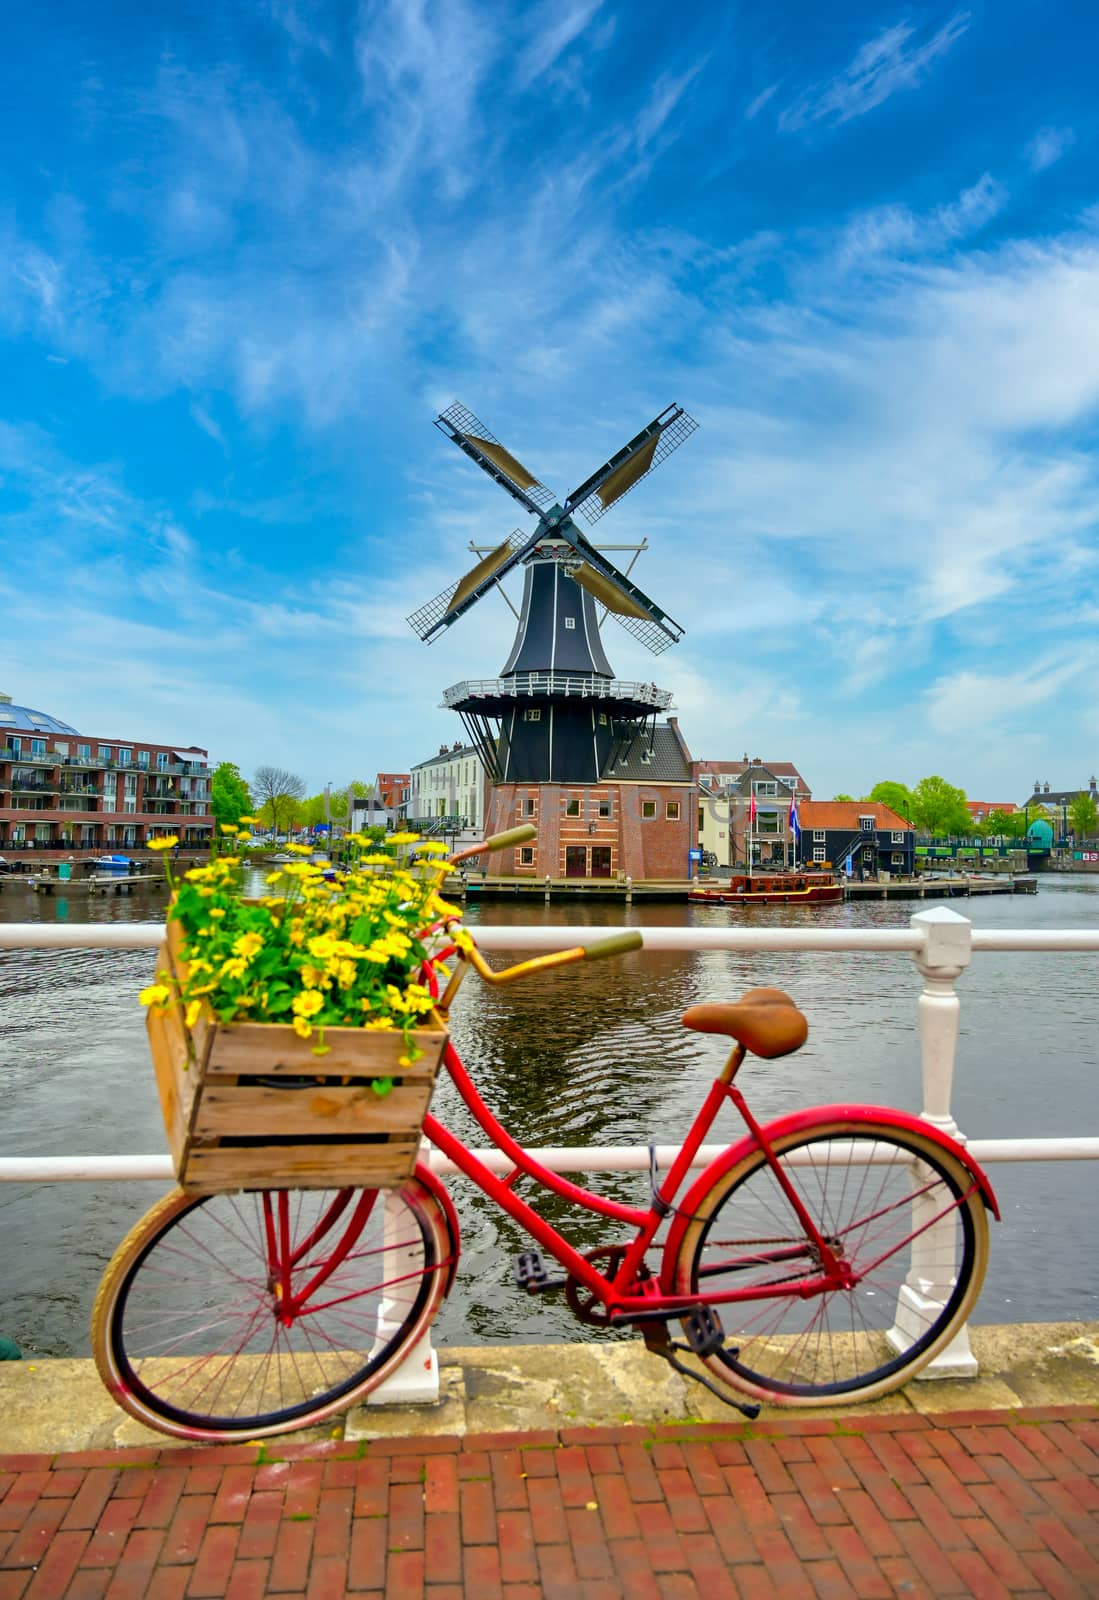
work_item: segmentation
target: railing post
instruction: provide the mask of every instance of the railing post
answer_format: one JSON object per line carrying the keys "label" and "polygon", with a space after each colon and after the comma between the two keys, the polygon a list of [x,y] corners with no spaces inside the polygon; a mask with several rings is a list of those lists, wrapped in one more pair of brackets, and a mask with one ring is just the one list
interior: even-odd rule
{"label": "railing post", "polygon": [[[367,1404],[435,1404],[440,1395],[438,1357],[432,1345],[430,1325],[396,1370],[367,1397]],[[418,1229],[410,1224],[408,1208],[399,1201],[399,1191],[386,1190],[383,1218],[383,1258],[386,1276],[390,1281],[413,1280],[420,1269],[422,1243]],[[378,1307],[376,1341],[379,1346],[396,1332],[407,1306],[395,1305],[384,1294]]]}
{"label": "railing post", "polygon": [[[943,906],[913,914],[909,923],[926,937],[922,948],[913,955],[924,984],[918,1003],[923,1090],[923,1118],[954,1139],[964,1142],[950,1109],[960,1006],[954,982],[970,963],[972,952],[972,925],[970,920]],[[911,1270],[899,1294],[891,1340],[897,1349],[907,1348],[952,1294],[955,1271],[953,1220],[929,1227],[913,1243]],[[979,1366],[970,1347],[967,1327],[962,1327],[948,1346],[919,1375],[924,1378],[976,1376]],[[918,1229],[924,1220],[920,1213],[938,1204],[927,1194],[913,1202],[913,1226]],[[918,1175],[913,1184],[920,1188]]]}

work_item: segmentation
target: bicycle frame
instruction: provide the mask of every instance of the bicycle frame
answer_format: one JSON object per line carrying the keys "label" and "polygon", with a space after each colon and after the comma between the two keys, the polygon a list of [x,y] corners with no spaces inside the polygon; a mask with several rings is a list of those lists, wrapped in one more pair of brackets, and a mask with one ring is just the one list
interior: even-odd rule
{"label": "bicycle frame", "polygon": [[[764,1132],[731,1080],[745,1055],[739,1044],[732,1051],[722,1074],[712,1084],[667,1175],[647,1209],[628,1206],[595,1194],[543,1166],[514,1140],[485,1103],[453,1044],[448,1043],[442,1060],[465,1105],[493,1145],[513,1163],[513,1171],[502,1180],[431,1113],[425,1117],[424,1132],[433,1145],[452,1160],[456,1167],[552,1255],[565,1270],[603,1304],[612,1320],[629,1321],[632,1313],[649,1319],[686,1313],[700,1306],[784,1297],[805,1298],[829,1289],[850,1286],[849,1272],[822,1235],[776,1158]],[[664,1219],[675,1210],[674,1200],[724,1102],[732,1102],[749,1131],[752,1149],[763,1151],[803,1231],[805,1245],[774,1253],[777,1260],[813,1255],[823,1270],[785,1283],[693,1295],[672,1295],[662,1292],[656,1279],[638,1275]],[[609,1217],[636,1230],[613,1277],[604,1275],[529,1204],[514,1192],[512,1185],[523,1174],[580,1209]],[[434,968],[451,956],[467,960],[452,944],[425,963],[424,976],[435,994],[439,993]],[[530,961],[508,970],[507,977],[524,975],[542,965],[580,958],[581,952],[562,952],[559,956]],[[444,1015],[463,975],[460,968],[439,1005]],[[758,1265],[767,1256],[753,1251],[751,1262]]]}

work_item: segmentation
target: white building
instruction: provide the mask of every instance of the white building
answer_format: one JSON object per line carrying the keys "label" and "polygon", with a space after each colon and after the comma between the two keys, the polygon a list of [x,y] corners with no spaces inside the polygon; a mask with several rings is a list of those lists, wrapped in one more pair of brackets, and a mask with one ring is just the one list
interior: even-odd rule
{"label": "white building", "polygon": [[442,746],[436,755],[412,767],[410,774],[409,797],[402,809],[408,826],[422,832],[431,830],[474,840],[484,836],[486,780],[475,747],[456,743],[452,746]]}

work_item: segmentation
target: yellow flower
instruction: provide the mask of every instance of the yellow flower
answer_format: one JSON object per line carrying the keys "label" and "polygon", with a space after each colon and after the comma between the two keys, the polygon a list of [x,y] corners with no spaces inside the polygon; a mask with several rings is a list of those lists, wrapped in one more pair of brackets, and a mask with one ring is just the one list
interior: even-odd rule
{"label": "yellow flower", "polygon": [[248,962],[243,958],[235,957],[227,960],[223,963],[220,970],[221,975],[234,979],[240,979],[246,974]]}
{"label": "yellow flower", "polygon": [[208,914],[212,919],[223,919],[226,913],[224,908],[213,906],[208,909]]}
{"label": "yellow flower", "polygon": [[161,983],[154,983],[141,991],[139,998],[141,1005],[163,1007],[172,999],[172,991],[168,985]]}
{"label": "yellow flower", "polygon": [[258,824],[260,818],[250,815],[243,815],[238,818],[238,822],[243,824],[254,825]]}
{"label": "yellow flower", "polygon": [[286,846],[289,852],[306,855],[312,855],[314,847],[312,845],[296,843],[291,843]]}
{"label": "yellow flower", "polygon": [[306,1019],[300,1016],[293,1018],[292,1027],[294,1032],[300,1037],[307,1040],[312,1035],[312,1027]]}
{"label": "yellow flower", "polygon": [[220,831],[222,835],[234,836],[239,834],[240,830],[236,825],[224,824],[220,824]]}
{"label": "yellow flower", "polygon": [[193,999],[188,1003],[185,1013],[185,1022],[188,1029],[193,1028],[202,1012],[202,1002],[198,999]]}
{"label": "yellow flower", "polygon": [[249,960],[263,948],[263,939],[258,933],[249,932],[240,936],[234,943],[232,948],[240,956]]}
{"label": "yellow flower", "polygon": [[300,946],[304,941],[304,931],[300,923],[292,923],[288,934],[289,942],[295,946]]}
{"label": "yellow flower", "polygon": [[310,965],[306,965],[301,968],[301,978],[305,989],[315,989],[321,987],[323,983],[324,975],[322,971]]}
{"label": "yellow flower", "polygon": [[398,846],[417,842],[420,837],[417,833],[409,832],[399,832],[391,834],[386,838],[386,844],[393,846]]}
{"label": "yellow flower", "polygon": [[334,941],[330,934],[320,934],[309,939],[307,948],[312,956],[318,960],[327,961],[334,952]]}
{"label": "yellow flower", "polygon": [[338,982],[340,987],[350,987],[355,983],[357,975],[357,969],[353,961],[343,960],[339,962],[338,975]]}
{"label": "yellow flower", "polygon": [[296,997],[293,1002],[292,1009],[296,1016],[305,1018],[313,1016],[323,1009],[324,999],[322,995],[315,990],[311,990]]}
{"label": "yellow flower", "polygon": [[147,848],[154,851],[162,851],[176,847],[180,842],[179,837],[174,835],[169,835],[158,838],[151,839],[147,841]]}

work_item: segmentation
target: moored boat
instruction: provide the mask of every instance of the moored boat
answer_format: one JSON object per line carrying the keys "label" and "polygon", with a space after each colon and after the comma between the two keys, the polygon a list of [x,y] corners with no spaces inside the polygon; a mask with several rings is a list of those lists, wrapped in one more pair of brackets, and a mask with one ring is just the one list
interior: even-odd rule
{"label": "moored boat", "polygon": [[735,875],[726,883],[694,887],[688,892],[688,900],[693,903],[727,905],[760,904],[820,904],[841,902],[844,887],[827,874],[794,871],[779,874]]}

